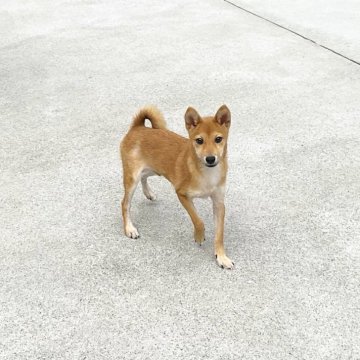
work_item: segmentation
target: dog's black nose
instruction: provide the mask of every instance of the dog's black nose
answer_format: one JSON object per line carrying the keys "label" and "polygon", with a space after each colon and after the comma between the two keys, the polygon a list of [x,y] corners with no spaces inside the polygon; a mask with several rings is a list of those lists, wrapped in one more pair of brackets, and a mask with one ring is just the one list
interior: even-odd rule
{"label": "dog's black nose", "polygon": [[211,165],[214,164],[216,159],[215,156],[207,156],[206,159],[207,164]]}

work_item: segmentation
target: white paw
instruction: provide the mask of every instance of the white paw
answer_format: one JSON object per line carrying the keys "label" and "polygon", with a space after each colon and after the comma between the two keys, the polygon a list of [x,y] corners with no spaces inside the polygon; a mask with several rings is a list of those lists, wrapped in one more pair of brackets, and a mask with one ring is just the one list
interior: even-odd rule
{"label": "white paw", "polygon": [[146,195],[147,199],[152,200],[150,201],[155,201],[156,199],[156,195],[151,191],[149,191]]}
{"label": "white paw", "polygon": [[231,259],[230,259],[225,255],[215,255],[217,263],[221,268],[232,269],[234,268],[234,264]]}
{"label": "white paw", "polygon": [[139,238],[139,234],[136,228],[131,224],[132,225],[127,225],[125,229],[126,236],[129,236],[127,237],[135,239]]}

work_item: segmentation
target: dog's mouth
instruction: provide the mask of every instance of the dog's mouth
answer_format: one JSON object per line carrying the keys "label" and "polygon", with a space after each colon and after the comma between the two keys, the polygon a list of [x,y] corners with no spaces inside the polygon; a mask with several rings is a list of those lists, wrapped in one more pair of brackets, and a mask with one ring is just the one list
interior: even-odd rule
{"label": "dog's mouth", "polygon": [[205,166],[209,167],[213,167],[217,166],[218,163],[213,164],[209,164],[205,163]]}

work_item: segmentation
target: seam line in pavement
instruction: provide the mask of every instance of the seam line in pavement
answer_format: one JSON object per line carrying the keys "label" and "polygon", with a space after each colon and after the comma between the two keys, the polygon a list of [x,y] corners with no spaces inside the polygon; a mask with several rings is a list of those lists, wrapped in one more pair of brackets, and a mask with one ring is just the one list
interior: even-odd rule
{"label": "seam line in pavement", "polygon": [[341,57],[345,59],[358,65],[360,65],[360,62],[359,62],[344,55],[313,40],[297,32],[279,24],[273,21],[253,12],[242,7],[236,4],[235,4],[228,0],[223,0],[229,4],[234,6],[250,14],[268,22],[274,25],[292,33],[300,37],[317,45]]}

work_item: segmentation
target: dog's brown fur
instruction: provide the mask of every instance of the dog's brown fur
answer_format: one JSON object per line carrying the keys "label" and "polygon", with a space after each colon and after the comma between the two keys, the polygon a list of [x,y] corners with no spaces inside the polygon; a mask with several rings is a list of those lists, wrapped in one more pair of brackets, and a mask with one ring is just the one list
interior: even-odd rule
{"label": "dog's brown fur", "polygon": [[[123,169],[123,177],[125,194],[122,203],[122,210],[125,234],[131,238],[139,238],[139,233],[131,221],[130,212],[131,200],[137,184],[141,180],[143,191],[147,199],[154,200],[155,196],[147,184],[147,177],[154,175],[160,175],[166,177],[173,185],[180,201],[189,214],[194,226],[194,237],[196,242],[200,244],[205,240],[204,233],[204,224],[197,214],[192,199],[196,197],[212,197],[216,228],[215,243],[215,255],[219,266],[231,269],[235,264],[226,256],[223,243],[224,221],[225,208],[224,203],[225,184],[227,171],[227,141],[231,118],[229,109],[224,104],[218,110],[215,116],[201,118],[194,108],[189,107],[185,114],[185,123],[189,136],[189,140],[166,129],[166,123],[160,111],[155,107],[151,106],[143,108],[134,118],[131,128],[122,141],[120,147]],[[152,124],[152,128],[145,127],[144,122],[148,118]]]}

